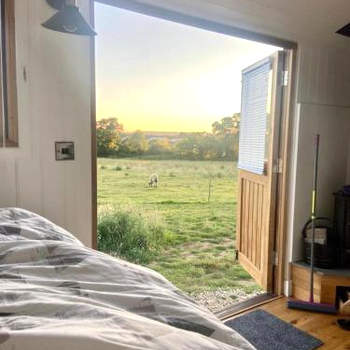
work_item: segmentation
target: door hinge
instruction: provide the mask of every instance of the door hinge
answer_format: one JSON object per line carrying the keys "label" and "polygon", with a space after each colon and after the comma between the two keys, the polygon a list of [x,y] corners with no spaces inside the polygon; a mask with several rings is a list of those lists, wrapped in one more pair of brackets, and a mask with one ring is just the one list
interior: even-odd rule
{"label": "door hinge", "polygon": [[273,169],[273,172],[276,174],[281,174],[283,171],[283,162],[281,158],[277,158],[279,159],[276,159]]}
{"label": "door hinge", "polygon": [[272,255],[273,257],[273,266],[278,266],[279,261],[278,260],[278,255],[276,251],[273,251]]}
{"label": "door hinge", "polygon": [[288,70],[284,70],[283,72],[282,70],[282,86],[288,86],[289,82],[289,72]]}

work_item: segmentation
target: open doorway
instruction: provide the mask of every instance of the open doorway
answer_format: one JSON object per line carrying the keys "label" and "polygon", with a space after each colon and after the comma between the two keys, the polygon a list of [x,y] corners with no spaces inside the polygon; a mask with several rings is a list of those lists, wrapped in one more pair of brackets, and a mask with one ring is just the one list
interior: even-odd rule
{"label": "open doorway", "polygon": [[[257,259],[258,240],[254,240],[255,252],[246,250],[252,240],[252,227],[259,231],[259,227],[249,209],[244,226],[247,230],[242,232],[242,209],[257,206],[265,201],[263,197],[258,203],[254,199],[259,189],[249,192],[243,203],[240,199],[242,192],[242,175],[247,169],[237,170],[241,116],[242,71],[250,65],[249,72],[255,69],[256,62],[278,55],[279,48],[195,28],[97,3],[95,7],[95,22],[99,36],[96,44],[98,145],[98,175],[99,249],[149,267],[158,271],[201,304],[216,312],[237,302],[271,289],[272,282],[265,283],[252,268],[249,260]],[[273,71],[273,59],[269,59],[270,65],[266,75],[269,80],[267,98],[271,98],[274,80],[278,76]],[[237,209],[240,213],[240,237],[237,247]],[[273,164],[265,158],[262,176],[266,175],[267,167]],[[276,207],[270,206],[271,216]],[[244,268],[236,259],[237,254]]]}

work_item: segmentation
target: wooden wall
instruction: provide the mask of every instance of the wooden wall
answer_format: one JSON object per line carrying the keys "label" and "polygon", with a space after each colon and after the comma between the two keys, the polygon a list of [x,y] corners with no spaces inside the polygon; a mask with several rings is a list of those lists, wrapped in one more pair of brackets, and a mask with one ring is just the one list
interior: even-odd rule
{"label": "wooden wall", "polygon": [[299,103],[323,105],[334,106],[348,108],[350,107],[350,71],[349,66],[350,50],[322,47],[314,47],[307,45],[300,45],[299,60],[299,79],[297,100]]}
{"label": "wooden wall", "polygon": [[[87,245],[91,245],[91,218],[92,214],[91,203],[91,130],[90,126],[91,108],[91,90],[90,45],[89,38],[64,34],[50,31],[42,27],[41,23],[53,15],[54,11],[44,0],[15,0],[16,22],[17,73],[18,89],[19,121],[19,139],[20,147],[16,149],[0,149],[0,207],[15,206],[29,209],[42,215],[71,231]],[[75,141],[76,151],[76,160],[68,162],[55,162],[54,141]],[[89,0],[80,0],[79,4],[87,19],[89,12]]]}
{"label": "wooden wall", "polygon": [[333,217],[333,198],[332,193],[346,183],[348,170],[350,119],[350,78],[347,58],[350,58],[350,51],[346,50],[321,48],[311,48],[301,46],[299,50],[299,62],[296,110],[294,121],[294,139],[292,153],[292,161],[290,165],[291,181],[289,211],[289,258],[291,262],[302,258],[302,249],[301,231],[304,224],[310,215],[313,166],[313,136],[319,132],[321,136],[318,214]]}

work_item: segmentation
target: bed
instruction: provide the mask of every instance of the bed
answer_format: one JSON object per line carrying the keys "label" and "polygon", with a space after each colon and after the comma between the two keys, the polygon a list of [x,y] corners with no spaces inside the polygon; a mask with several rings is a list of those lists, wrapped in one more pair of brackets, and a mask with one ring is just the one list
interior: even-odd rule
{"label": "bed", "polygon": [[207,310],[199,306],[162,276],[152,270],[117,259],[86,247],[70,233],[42,217],[26,210],[14,208],[5,208],[0,210],[0,350],[59,350],[180,349],[205,349],[230,350],[236,349],[251,350],[255,349],[241,336],[226,326]]}

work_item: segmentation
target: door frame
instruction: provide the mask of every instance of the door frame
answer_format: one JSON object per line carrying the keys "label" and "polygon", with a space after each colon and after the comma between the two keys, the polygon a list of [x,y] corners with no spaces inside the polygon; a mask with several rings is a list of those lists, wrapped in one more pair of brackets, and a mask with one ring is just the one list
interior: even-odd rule
{"label": "door frame", "polygon": [[274,293],[281,296],[284,292],[284,277],[287,272],[286,268],[288,265],[286,260],[288,216],[288,207],[290,199],[289,192],[290,178],[290,162],[292,158],[293,117],[295,113],[296,82],[297,78],[296,68],[297,62],[297,47],[285,50],[286,56],[284,69],[288,72],[288,84],[284,88],[282,99],[282,111],[280,127],[280,132],[279,151],[281,163],[281,173],[279,173],[277,178],[275,235],[274,250],[276,253],[277,264],[275,264],[273,273],[274,283]]}
{"label": "door frame", "polygon": [[[96,123],[96,77],[95,70],[96,66],[95,49],[95,37],[91,35],[90,40],[90,72],[91,86],[90,99],[91,97],[90,106],[91,145],[91,208],[92,212],[91,223],[91,231],[92,235],[91,240],[91,247],[97,250],[98,246],[97,241],[97,216],[98,218],[97,207],[97,146]],[[90,23],[94,28],[95,20],[95,0],[89,0],[89,19]]]}
{"label": "door frame", "polygon": [[[275,241],[274,248],[277,263],[274,267],[273,276],[274,294],[279,295],[283,294],[284,288],[284,276],[286,272],[286,244],[288,219],[287,214],[289,199],[288,191],[289,187],[289,163],[291,159],[292,125],[295,112],[296,66],[298,45],[294,42],[273,36],[247,30],[198,17],[184,14],[158,6],[142,3],[132,0],[90,0],[90,23],[94,26],[94,6],[96,2],[154,17],[235,37],[281,47],[286,52],[285,68],[288,72],[288,84],[284,88],[282,99],[282,112],[280,126],[279,151],[282,168],[277,178]],[[96,95],[95,66],[95,38],[91,37],[90,46],[91,78],[91,131],[92,205],[92,247],[97,250],[97,166],[96,137]]]}

